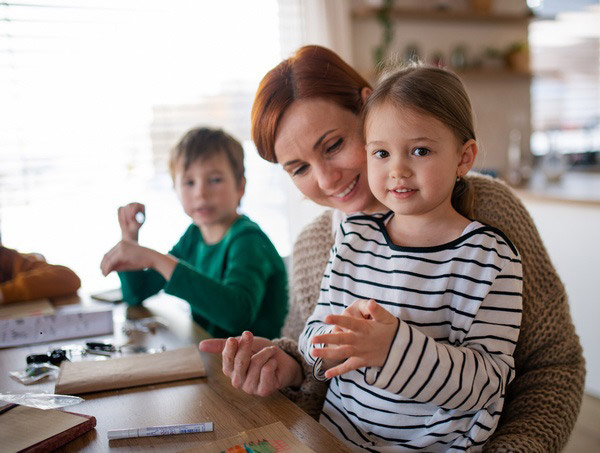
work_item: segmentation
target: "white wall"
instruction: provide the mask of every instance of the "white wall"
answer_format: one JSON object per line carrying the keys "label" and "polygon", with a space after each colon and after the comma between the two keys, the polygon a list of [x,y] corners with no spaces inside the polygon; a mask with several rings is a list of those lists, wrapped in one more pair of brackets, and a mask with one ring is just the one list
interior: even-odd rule
{"label": "white wall", "polygon": [[533,218],[544,242],[554,265],[565,285],[569,298],[572,317],[583,348],[587,371],[586,382],[586,392],[600,397],[600,219],[600,204],[581,204],[552,201],[522,197],[523,201]]}

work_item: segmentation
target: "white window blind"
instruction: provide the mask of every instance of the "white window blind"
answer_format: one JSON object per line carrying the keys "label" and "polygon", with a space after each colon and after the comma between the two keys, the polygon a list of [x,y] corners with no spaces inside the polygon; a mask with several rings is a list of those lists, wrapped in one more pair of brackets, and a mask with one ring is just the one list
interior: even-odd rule
{"label": "white window blind", "polygon": [[[536,20],[530,26],[530,40],[532,63],[534,78],[532,84],[532,117],[533,123],[532,150],[535,155],[543,155],[552,150],[567,154],[579,154],[571,157],[572,163],[594,160],[600,151],[600,31],[600,5],[596,2],[587,0],[574,4],[567,2],[549,2],[546,8],[553,16],[549,19]],[[539,13],[544,15],[544,7]]]}
{"label": "white window blind", "polygon": [[0,228],[5,246],[43,253],[49,261],[72,266],[82,278],[85,289],[94,290],[116,285],[116,277],[104,280],[98,269],[103,254],[120,238],[115,208],[132,200],[147,203],[147,219],[140,236],[141,243],[166,252],[189,223],[177,202],[166,168],[168,151],[188,128],[200,125],[222,127],[245,144],[248,187],[242,210],[260,222],[283,254],[289,253],[283,185],[278,169],[260,161],[249,142],[250,108],[260,78],[281,59],[278,0],[163,1],[109,0],[37,0],[33,2],[0,2]]}

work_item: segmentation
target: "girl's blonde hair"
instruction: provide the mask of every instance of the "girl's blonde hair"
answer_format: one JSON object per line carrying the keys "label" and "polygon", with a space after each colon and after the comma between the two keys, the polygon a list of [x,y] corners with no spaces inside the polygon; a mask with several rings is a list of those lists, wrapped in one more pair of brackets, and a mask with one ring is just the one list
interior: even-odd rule
{"label": "girl's blonde hair", "polygon": [[[462,145],[471,139],[475,140],[474,124],[470,100],[462,83],[457,75],[447,70],[437,67],[416,63],[384,74],[377,84],[365,105],[363,113],[364,125],[374,107],[387,103],[400,107],[408,107],[437,119],[451,129]],[[468,218],[472,218],[473,210],[473,195],[471,185],[466,179],[462,178],[455,184],[452,196],[452,205],[459,213]]]}

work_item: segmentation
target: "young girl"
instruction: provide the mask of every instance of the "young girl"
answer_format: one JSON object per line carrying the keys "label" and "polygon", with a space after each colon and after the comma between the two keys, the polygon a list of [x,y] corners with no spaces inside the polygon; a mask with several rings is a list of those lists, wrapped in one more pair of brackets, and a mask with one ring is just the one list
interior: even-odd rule
{"label": "young girl", "polygon": [[320,301],[300,337],[299,348],[319,379],[332,379],[319,422],[353,448],[374,451],[423,450],[429,451],[480,450],[497,425],[503,404],[506,387],[514,376],[513,352],[518,337],[521,318],[522,270],[520,256],[512,243],[500,230],[470,220],[469,189],[461,178],[472,168],[477,152],[470,102],[460,80],[453,74],[440,68],[419,66],[401,69],[383,80],[370,97],[365,108],[364,126],[370,189],[390,211],[380,215],[351,214],[340,226],[323,279]]}
{"label": "young girl", "polygon": [[220,129],[198,128],[189,131],[171,152],[169,164],[176,192],[185,212],[193,222],[167,255],[138,244],[138,233],[141,226],[135,214],[146,212],[144,205],[135,202],[118,209],[122,238],[103,258],[101,267],[104,275],[118,270],[124,298],[129,305],[136,305],[163,289],[166,293],[185,299],[190,305],[194,320],[214,336],[238,336],[246,329],[253,329],[269,339],[278,336],[287,312],[287,282],[285,266],[275,247],[258,225],[245,216],[237,213],[245,187],[243,148],[239,142]]}

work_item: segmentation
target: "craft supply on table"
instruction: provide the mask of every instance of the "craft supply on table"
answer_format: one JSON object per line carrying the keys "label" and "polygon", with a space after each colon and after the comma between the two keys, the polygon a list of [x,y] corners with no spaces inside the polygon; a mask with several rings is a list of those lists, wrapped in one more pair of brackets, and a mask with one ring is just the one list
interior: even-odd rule
{"label": "craft supply on table", "polygon": [[204,443],[195,448],[187,449],[179,453],[191,453],[195,452],[212,453],[217,453],[225,451],[239,452],[258,451],[272,452],[307,453],[314,453],[314,450],[306,446],[281,422],[277,422],[269,425],[243,432],[238,435],[208,443]]}
{"label": "craft supply on table", "polygon": [[61,408],[81,403],[84,399],[76,396],[68,395],[41,393],[16,393],[8,392],[6,393],[0,393],[0,401],[44,410]]}
{"label": "craft supply on table", "polygon": [[83,309],[78,305],[58,307],[53,314],[44,314],[19,318],[0,319],[0,347],[5,347],[26,345],[80,337],[89,337],[112,334],[114,329],[112,308],[92,309]]}
{"label": "craft supply on table", "polygon": [[97,361],[63,362],[60,369],[60,373],[54,390],[59,393],[78,394],[116,389],[202,377],[206,375],[203,361],[196,345],[171,351],[152,354],[142,354]]}
{"label": "craft supply on table", "polygon": [[187,424],[169,425],[141,428],[119,429],[107,431],[107,436],[109,440],[130,438],[158,436],[178,434],[184,434],[208,432],[212,432],[214,428],[213,422],[203,422],[205,423]]}

